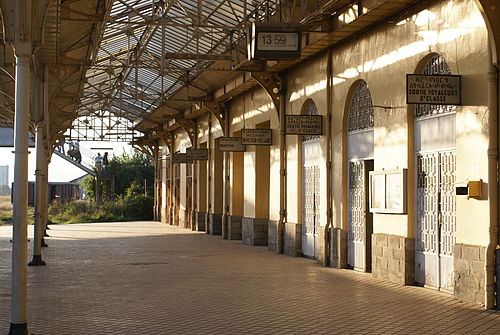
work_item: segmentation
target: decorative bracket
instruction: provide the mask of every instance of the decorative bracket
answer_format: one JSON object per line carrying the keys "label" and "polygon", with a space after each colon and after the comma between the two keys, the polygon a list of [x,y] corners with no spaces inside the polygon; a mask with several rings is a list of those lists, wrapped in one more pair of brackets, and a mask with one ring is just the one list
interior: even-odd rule
{"label": "decorative bracket", "polygon": [[204,102],[202,106],[209,110],[210,113],[215,116],[221,126],[223,133],[224,136],[228,136],[225,132],[225,123],[226,121],[224,117],[226,108],[224,104],[214,101],[210,101],[212,102]]}
{"label": "decorative bracket", "polygon": [[171,132],[166,132],[164,133],[158,133],[158,135],[162,141],[163,140],[166,144],[170,151],[170,149],[173,144],[173,136]]}
{"label": "decorative bracket", "polygon": [[274,103],[275,109],[279,116],[280,100],[281,88],[283,87],[279,73],[261,72],[252,72],[251,75],[259,84],[269,95]]}
{"label": "decorative bracket", "polygon": [[194,143],[194,136],[196,136],[195,131],[195,122],[191,120],[187,119],[184,119],[176,118],[176,123],[180,125],[184,130],[187,134],[192,144]]}

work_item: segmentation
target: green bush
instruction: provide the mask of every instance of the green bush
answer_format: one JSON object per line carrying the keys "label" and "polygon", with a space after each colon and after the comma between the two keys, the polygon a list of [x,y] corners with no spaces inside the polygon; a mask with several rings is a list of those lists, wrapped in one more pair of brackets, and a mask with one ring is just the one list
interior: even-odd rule
{"label": "green bush", "polygon": [[54,223],[82,223],[120,221],[128,221],[151,220],[153,217],[153,200],[150,196],[139,195],[132,197],[119,198],[115,201],[104,202],[101,207],[90,201],[80,200],[71,202],[55,201],[49,205],[49,220]]}

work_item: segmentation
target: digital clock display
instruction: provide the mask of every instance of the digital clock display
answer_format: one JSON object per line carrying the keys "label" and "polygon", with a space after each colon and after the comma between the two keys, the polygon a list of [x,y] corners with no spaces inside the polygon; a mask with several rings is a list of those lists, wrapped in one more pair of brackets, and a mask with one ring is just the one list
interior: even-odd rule
{"label": "digital clock display", "polygon": [[297,51],[299,48],[298,42],[299,40],[299,34],[294,32],[258,32],[257,37],[257,50],[266,51]]}

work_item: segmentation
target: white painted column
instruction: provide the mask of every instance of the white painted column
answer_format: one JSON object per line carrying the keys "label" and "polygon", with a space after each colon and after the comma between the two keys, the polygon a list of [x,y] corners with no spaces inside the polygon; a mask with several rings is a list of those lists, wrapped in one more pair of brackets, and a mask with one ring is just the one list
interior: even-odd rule
{"label": "white painted column", "polygon": [[36,189],[35,200],[35,221],[33,245],[33,258],[29,265],[30,266],[41,266],[47,264],[42,260],[41,249],[42,241],[45,229],[45,223],[43,219],[43,201],[44,199],[43,192],[45,188],[43,184],[44,182],[44,171],[45,173],[44,163],[46,155],[44,144],[44,126],[43,122],[39,122],[36,129],[36,168],[35,172],[36,178],[35,191]]}
{"label": "white painted column", "polygon": [[28,190],[28,139],[29,127],[30,67],[30,57],[28,52],[20,55],[16,54],[15,111],[15,128],[14,151],[15,156],[13,196],[13,216],[12,261],[11,294],[11,320],[10,335],[21,334],[27,334],[27,263],[28,251],[27,224]]}

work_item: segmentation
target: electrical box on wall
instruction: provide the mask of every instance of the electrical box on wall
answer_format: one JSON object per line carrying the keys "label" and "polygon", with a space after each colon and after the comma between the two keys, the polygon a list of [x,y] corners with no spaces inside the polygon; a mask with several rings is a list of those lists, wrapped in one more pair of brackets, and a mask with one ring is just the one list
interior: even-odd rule
{"label": "electrical box on wall", "polygon": [[480,199],[481,197],[482,180],[477,180],[479,181],[469,181],[468,184],[467,189],[468,187],[468,197],[471,198]]}
{"label": "electrical box on wall", "polygon": [[480,179],[481,180],[472,181],[468,181],[466,187],[465,185],[456,187],[456,195],[462,195],[467,196],[467,198],[481,199],[482,195],[482,180]]}

